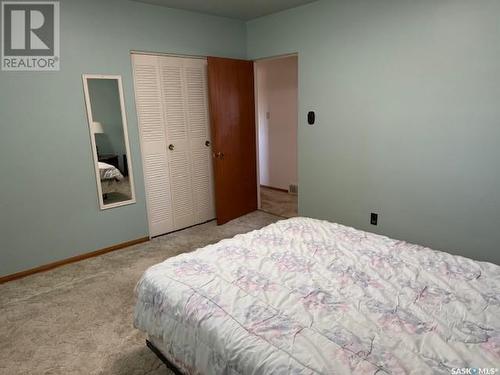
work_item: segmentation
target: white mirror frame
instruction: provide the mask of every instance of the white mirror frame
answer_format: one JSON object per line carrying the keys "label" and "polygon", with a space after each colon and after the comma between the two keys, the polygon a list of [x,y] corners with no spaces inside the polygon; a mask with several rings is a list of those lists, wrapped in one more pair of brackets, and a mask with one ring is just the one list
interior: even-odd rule
{"label": "white mirror frame", "polygon": [[[128,129],[123,91],[122,79],[121,75],[110,75],[88,74],[83,74],[82,76],[85,100],[90,138],[91,142],[93,161],[94,159],[94,165],[99,205],[101,210],[105,210],[113,208],[132,204],[136,203],[135,187],[132,163],[128,134]],[[93,119],[88,85],[87,80],[89,79],[108,79],[117,80],[118,84],[122,123],[125,147],[127,156],[128,173],[131,192],[131,199],[119,202],[104,205],[98,162],[97,149],[94,135],[92,131],[92,127]]]}

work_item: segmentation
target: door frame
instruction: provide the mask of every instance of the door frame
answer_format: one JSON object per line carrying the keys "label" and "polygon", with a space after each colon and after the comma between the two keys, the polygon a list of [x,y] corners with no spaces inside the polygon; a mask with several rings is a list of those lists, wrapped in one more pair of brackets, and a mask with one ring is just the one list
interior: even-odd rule
{"label": "door frame", "polygon": [[157,52],[150,51],[136,50],[130,50],[129,53],[130,55],[134,54],[139,55],[146,55],[161,56],[176,57],[180,58],[201,59],[207,59],[208,57],[209,56],[199,55],[179,54],[175,53]]}
{"label": "door frame", "polygon": [[[256,148],[257,178],[258,210],[261,210],[260,165],[259,133],[260,123],[259,119],[258,96],[257,64],[258,62],[276,60],[285,58],[290,57],[297,57],[297,65],[299,66],[300,61],[298,52],[293,52],[285,54],[259,58],[253,60],[254,64],[254,86],[255,108]],[[298,96],[297,99],[297,177],[298,175],[298,169],[299,147],[298,143],[299,113]],[[298,80],[297,89],[298,94],[299,92],[300,82],[299,75],[299,71],[297,71],[297,82]],[[299,198],[297,193],[297,203]]]}

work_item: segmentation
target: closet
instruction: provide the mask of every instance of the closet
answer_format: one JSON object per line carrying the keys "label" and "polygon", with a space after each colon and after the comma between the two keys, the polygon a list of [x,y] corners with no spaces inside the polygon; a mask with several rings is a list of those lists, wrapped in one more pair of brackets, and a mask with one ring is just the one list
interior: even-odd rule
{"label": "closet", "polygon": [[149,229],[151,237],[163,234],[207,221],[215,218],[214,193],[210,129],[208,108],[207,69],[207,59],[189,58],[133,53],[132,57],[136,103],[137,108],[148,213]]}

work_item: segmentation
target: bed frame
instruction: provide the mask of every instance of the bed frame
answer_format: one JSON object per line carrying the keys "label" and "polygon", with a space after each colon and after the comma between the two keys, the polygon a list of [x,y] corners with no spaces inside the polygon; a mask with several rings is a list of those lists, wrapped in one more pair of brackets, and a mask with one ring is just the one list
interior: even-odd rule
{"label": "bed frame", "polygon": [[166,358],[163,354],[153,343],[146,339],[146,344],[149,349],[165,364],[168,369],[172,371],[175,375],[184,375],[179,369],[179,368]]}

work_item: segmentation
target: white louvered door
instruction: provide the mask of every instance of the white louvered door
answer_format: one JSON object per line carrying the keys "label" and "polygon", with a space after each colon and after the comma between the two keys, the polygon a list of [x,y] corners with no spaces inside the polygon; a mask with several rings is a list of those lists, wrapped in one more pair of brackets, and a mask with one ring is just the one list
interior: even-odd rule
{"label": "white louvered door", "polygon": [[[136,97],[141,133],[141,141],[144,164],[150,231],[150,235],[154,236],[183,228],[215,218],[212,160],[211,156],[210,133],[208,110],[206,60],[163,56],[141,55],[133,55]],[[169,218],[168,225],[158,226],[155,221],[160,213]],[[157,158],[162,153],[161,164],[149,156],[153,150]],[[158,169],[162,170],[161,178],[157,181],[151,181],[159,174]],[[161,122],[162,135],[158,133],[158,121]],[[156,80],[154,84],[150,82],[155,70]],[[158,206],[159,196],[166,198]],[[147,73],[148,81],[141,76]],[[155,138],[154,146],[150,138]],[[153,136],[153,126],[149,123],[155,123]],[[168,197],[162,195],[166,190]],[[152,188],[157,190],[148,191]]]}
{"label": "white louvered door", "polygon": [[195,224],[195,217],[193,197],[193,191],[191,175],[191,158],[189,146],[187,117],[187,112],[185,102],[185,83],[183,71],[183,63],[181,58],[169,57],[159,57],[161,82],[162,96],[167,138],[168,144],[167,155],[169,162],[169,169],[171,181],[171,187],[172,205],[174,221],[174,230],[180,229]]}
{"label": "white louvered door", "polygon": [[155,236],[175,230],[172,212],[172,204],[170,190],[170,178],[166,151],[167,147],[163,110],[161,99],[160,80],[158,57],[145,55],[132,55],[134,70],[134,77],[135,93],[143,162],[150,236]]}
{"label": "white louvered door", "polygon": [[214,185],[211,151],[211,143],[208,104],[207,69],[207,61],[199,59],[184,59],[184,73],[186,84],[186,99],[192,173],[193,198],[195,210],[195,220],[199,223],[215,218]]}

